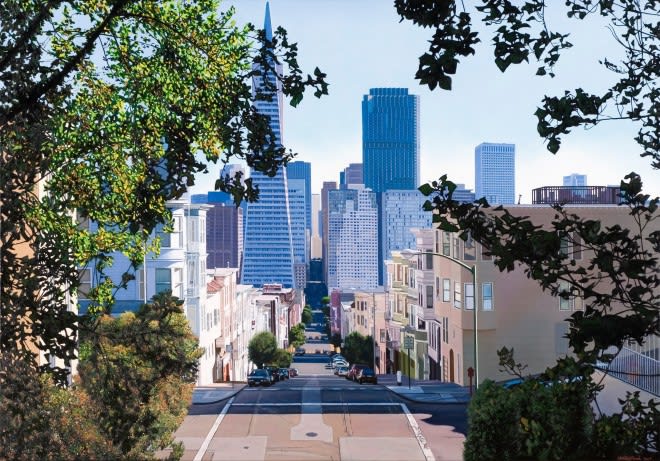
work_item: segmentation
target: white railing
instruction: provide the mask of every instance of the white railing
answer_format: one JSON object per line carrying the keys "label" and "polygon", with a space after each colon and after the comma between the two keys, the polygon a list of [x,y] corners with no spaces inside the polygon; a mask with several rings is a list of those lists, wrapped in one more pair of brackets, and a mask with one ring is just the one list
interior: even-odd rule
{"label": "white railing", "polygon": [[[656,396],[660,396],[660,337],[656,336],[647,337],[643,345],[633,344],[623,348],[610,364],[602,363],[597,364],[598,368],[608,373],[609,375]],[[616,349],[610,352],[615,353]]]}

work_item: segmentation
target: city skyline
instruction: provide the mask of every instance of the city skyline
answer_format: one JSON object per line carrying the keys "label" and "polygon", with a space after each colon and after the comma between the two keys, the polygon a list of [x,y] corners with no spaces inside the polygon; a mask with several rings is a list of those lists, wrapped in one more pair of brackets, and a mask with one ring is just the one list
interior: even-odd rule
{"label": "city skyline", "polygon": [[[521,65],[502,75],[493,64],[489,36],[483,35],[475,57],[461,61],[451,92],[438,90],[431,92],[414,79],[418,56],[425,52],[432,31],[420,29],[407,21],[400,22],[391,2],[367,0],[357,3],[344,0],[305,2],[293,0],[270,0],[273,27],[281,26],[288,30],[290,40],[298,43],[300,63],[307,72],[317,66],[328,75],[329,95],[318,100],[309,94],[296,110],[285,103],[286,134],[283,144],[299,154],[296,160],[312,163],[312,193],[319,193],[323,181],[338,181],[340,171],[348,164],[359,162],[362,157],[360,111],[361,97],[373,87],[403,87],[420,96],[420,118],[421,184],[436,179],[446,173],[452,181],[474,188],[474,148],[482,142],[517,144],[516,195],[521,194],[523,203],[531,203],[531,190],[538,187],[562,184],[563,176],[578,171],[589,176],[590,185],[616,185],[630,170],[642,174],[647,194],[660,194],[660,184],[648,160],[639,157],[640,148],[633,140],[637,127],[627,122],[611,122],[587,131],[579,130],[563,137],[562,147],[557,155],[549,154],[537,133],[533,113],[545,94],[556,95],[576,87],[599,90],[609,85],[613,79],[597,62],[605,56],[603,49],[615,49],[613,40],[603,23],[572,27],[575,47],[562,54],[555,79],[534,77],[534,65]],[[222,1],[221,10],[236,6],[236,20],[240,23],[251,22],[260,27],[266,2],[262,0]],[[211,190],[220,167],[216,166],[204,177],[199,177],[193,193]],[[550,11],[548,17],[552,24],[558,23]],[[567,20],[560,17],[559,25],[566,25]]]}

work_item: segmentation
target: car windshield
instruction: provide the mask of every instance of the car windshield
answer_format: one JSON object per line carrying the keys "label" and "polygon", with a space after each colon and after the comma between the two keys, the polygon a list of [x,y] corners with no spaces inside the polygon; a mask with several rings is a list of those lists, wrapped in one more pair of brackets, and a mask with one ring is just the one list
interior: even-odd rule
{"label": "car windshield", "polygon": [[264,370],[255,370],[250,374],[253,376],[264,376],[268,373]]}
{"label": "car windshield", "polygon": [[363,375],[373,375],[374,373],[373,369],[368,368],[364,368],[362,371]]}

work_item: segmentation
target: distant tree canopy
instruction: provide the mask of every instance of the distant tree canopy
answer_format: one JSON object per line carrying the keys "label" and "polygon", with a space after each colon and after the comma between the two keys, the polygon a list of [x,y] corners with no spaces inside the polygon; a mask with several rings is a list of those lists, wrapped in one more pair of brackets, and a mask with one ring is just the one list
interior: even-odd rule
{"label": "distant tree canopy", "polygon": [[305,307],[301,315],[302,321],[304,324],[309,325],[313,322],[313,315],[312,310]]}
{"label": "distant tree canopy", "polygon": [[305,332],[305,327],[304,323],[300,323],[291,328],[289,332],[289,344],[294,347],[298,347],[303,345],[306,341]]}
{"label": "distant tree canopy", "polygon": [[342,342],[342,338],[340,334],[339,333],[335,333],[329,338],[329,342],[336,348],[341,346]]}
{"label": "distant tree canopy", "polygon": [[356,363],[363,363],[371,366],[373,363],[373,342],[371,336],[364,337],[364,336],[357,332],[351,332],[344,340],[344,344],[342,348],[342,354],[351,364]]}
{"label": "distant tree canopy", "polygon": [[[602,385],[591,380],[598,363],[610,363],[625,344],[644,344],[647,337],[660,334],[660,283],[658,257],[660,251],[659,200],[642,192],[642,179],[633,172],[622,171],[621,206],[627,207],[634,224],[629,230],[619,225],[605,226],[597,220],[585,220],[564,204],[554,204],[555,216],[548,229],[526,217],[513,215],[504,206],[493,207],[482,198],[468,205],[452,199],[457,186],[444,175],[419,189],[430,198],[425,205],[440,229],[458,233],[462,239],[472,238],[485,247],[499,271],[511,271],[518,265],[545,290],[562,297],[583,296],[585,308],[570,315],[568,338],[572,354],[558,359],[556,365],[548,368],[540,379],[562,384],[562,377],[580,377],[549,391],[540,390],[538,380],[498,401],[495,388],[488,385],[481,388],[471,405],[470,424],[480,428],[467,437],[465,459],[583,459],[584,455],[596,459],[657,454],[658,433],[644,429],[660,427],[660,412],[655,401],[645,404],[633,393],[622,402],[622,412],[611,416],[575,414],[589,410]],[[619,81],[599,95],[577,88],[557,97],[547,95],[535,113],[538,131],[553,154],[560,148],[561,137],[577,127],[589,128],[602,122],[629,121],[640,127],[635,139],[654,168],[660,168],[660,92],[658,86],[660,70],[660,4],[654,0],[617,2],[570,0],[565,2],[484,0],[478,6],[440,0],[395,0],[395,7],[402,18],[434,31],[427,53],[420,57],[416,78],[424,85],[450,90],[460,60],[474,53],[479,34],[472,28],[474,17],[479,17],[488,26],[493,26],[494,62],[501,71],[534,58],[539,64],[535,75],[552,77],[561,52],[571,46],[568,34],[553,31],[546,19],[551,8],[563,10],[569,18],[581,21],[597,14],[609,21],[610,30],[623,52],[621,61],[602,60],[605,71],[613,72]],[[512,353],[502,349],[502,367],[522,376]],[[587,257],[587,264],[576,263],[573,255],[559,250],[567,243]],[[576,437],[558,442],[568,423],[576,423]],[[557,399],[568,399],[574,418],[557,410]],[[512,407],[519,412],[513,420],[506,417]]]}
{"label": "distant tree canopy", "polygon": [[[327,92],[324,76],[318,69],[305,77],[297,65],[296,44],[290,43],[283,28],[275,31],[272,41],[251,25],[240,27],[234,22],[232,9],[222,12],[218,0],[101,0],[4,0],[0,6],[0,266],[0,351],[15,349],[26,351],[32,346],[68,364],[75,356],[77,315],[67,310],[70,298],[80,285],[78,268],[90,268],[96,286],[86,295],[91,301],[90,316],[111,313],[115,292],[131,281],[146,252],[158,250],[158,243],[147,239],[158,224],[171,231],[171,221],[165,202],[179,197],[210,164],[241,160],[255,170],[273,176],[294,154],[276,143],[266,115],[255,111],[251,79],[275,75],[294,106],[301,101],[305,88],[312,88],[317,97]],[[249,179],[224,177],[217,180],[215,187],[229,192],[237,199],[254,200],[259,192]],[[124,252],[132,263],[117,285],[106,275],[114,251]],[[275,74],[275,63],[287,64],[286,75]],[[257,92],[256,99],[269,98],[271,86]],[[90,231],[89,220],[99,225],[97,231]]]}
{"label": "distant tree canopy", "polygon": [[263,368],[264,365],[271,363],[275,360],[278,348],[275,336],[270,331],[264,331],[256,334],[250,341],[248,345],[248,354],[249,360],[255,364],[259,368]]}

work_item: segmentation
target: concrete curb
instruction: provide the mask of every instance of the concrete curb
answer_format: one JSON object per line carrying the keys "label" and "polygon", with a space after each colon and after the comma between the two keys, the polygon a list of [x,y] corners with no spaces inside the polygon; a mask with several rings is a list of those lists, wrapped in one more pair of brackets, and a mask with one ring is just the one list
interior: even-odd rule
{"label": "concrete curb", "polygon": [[236,396],[239,393],[248,386],[244,385],[239,388],[235,390],[230,391],[226,391],[227,393],[220,398],[211,401],[195,402],[193,397],[192,405],[208,405],[217,404],[224,401]]}
{"label": "concrete curb", "polygon": [[[386,388],[389,392],[402,398],[403,399],[413,403],[425,404],[442,405],[466,405],[470,403],[470,399],[463,401],[432,401],[420,399],[415,399],[411,394],[401,393],[395,391],[388,386],[379,384],[379,386]],[[434,395],[431,393],[421,393],[421,395]]]}

